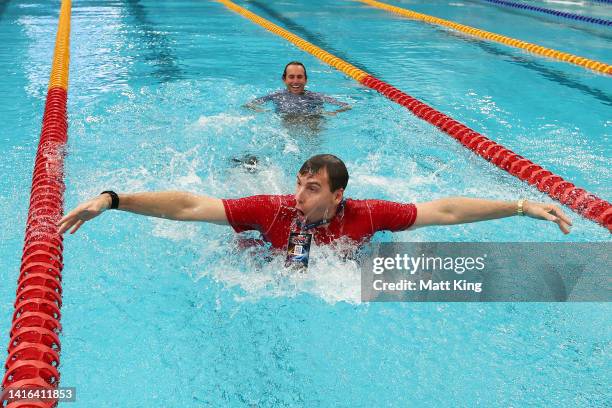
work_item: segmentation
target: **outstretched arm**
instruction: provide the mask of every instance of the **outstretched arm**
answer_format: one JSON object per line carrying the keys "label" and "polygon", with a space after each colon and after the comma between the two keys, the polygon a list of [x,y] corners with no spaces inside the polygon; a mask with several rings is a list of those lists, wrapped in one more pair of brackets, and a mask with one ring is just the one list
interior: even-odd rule
{"label": "outstretched arm", "polygon": [[[171,191],[149,192],[127,194],[119,194],[119,210],[150,216],[175,220],[188,221],[199,221],[227,225],[228,223],[223,204],[220,199],[185,192]],[[110,208],[112,201],[110,194],[102,194],[97,197],[91,199],[80,204],[61,219],[58,224],[60,235],[71,228],[70,233],[74,233],[86,222],[96,217],[106,210]]]}
{"label": "outstretched arm", "polygon": [[[502,218],[517,215],[518,205],[516,201],[510,202],[458,197],[456,198],[446,198],[416,205],[417,209],[417,216],[413,228],[431,225],[446,225],[467,223]],[[547,204],[524,200],[523,205],[523,214],[532,218],[546,220],[556,223],[564,234],[569,234],[572,223],[570,219],[557,205]]]}

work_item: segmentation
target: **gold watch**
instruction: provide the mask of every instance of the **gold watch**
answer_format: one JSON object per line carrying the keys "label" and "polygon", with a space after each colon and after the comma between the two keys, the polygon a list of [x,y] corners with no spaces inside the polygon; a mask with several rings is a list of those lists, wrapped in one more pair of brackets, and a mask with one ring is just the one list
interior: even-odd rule
{"label": "gold watch", "polygon": [[524,203],[528,200],[524,199],[519,199],[517,203],[517,208],[516,212],[518,216],[525,216],[524,207]]}

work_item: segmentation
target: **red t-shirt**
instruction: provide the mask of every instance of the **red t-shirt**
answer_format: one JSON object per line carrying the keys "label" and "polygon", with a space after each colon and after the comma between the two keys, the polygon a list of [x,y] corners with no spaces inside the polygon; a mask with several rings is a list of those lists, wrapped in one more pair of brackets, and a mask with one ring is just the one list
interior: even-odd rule
{"label": "red t-shirt", "polygon": [[[343,207],[328,223],[309,230],[317,244],[328,244],[341,237],[346,237],[353,241],[360,243],[370,238],[375,232],[384,230],[395,231],[404,230],[412,226],[416,218],[416,206],[412,204],[405,204],[381,200],[360,200],[346,199]],[[227,219],[236,232],[251,230],[256,230],[260,232],[265,240],[271,243],[274,248],[286,248],[290,232],[295,229],[298,216],[293,195],[259,195],[236,199],[222,199]]]}

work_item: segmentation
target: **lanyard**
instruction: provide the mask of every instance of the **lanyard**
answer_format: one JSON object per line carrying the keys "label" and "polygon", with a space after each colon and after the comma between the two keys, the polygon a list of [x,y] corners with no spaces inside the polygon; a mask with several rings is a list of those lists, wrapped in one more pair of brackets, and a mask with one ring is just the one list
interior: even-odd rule
{"label": "lanyard", "polygon": [[[297,220],[296,225],[303,231],[307,231],[311,229],[316,228],[322,225],[330,223],[331,220],[325,219],[320,220],[319,221],[307,224],[303,224],[300,220]],[[337,208],[336,213],[337,214],[344,209],[345,199],[343,199]]]}
{"label": "lanyard", "polygon": [[320,221],[308,224],[303,224],[298,219],[297,223],[297,227],[298,226],[300,230],[305,231],[318,227],[325,224],[329,223],[329,220],[325,219],[320,220]]}

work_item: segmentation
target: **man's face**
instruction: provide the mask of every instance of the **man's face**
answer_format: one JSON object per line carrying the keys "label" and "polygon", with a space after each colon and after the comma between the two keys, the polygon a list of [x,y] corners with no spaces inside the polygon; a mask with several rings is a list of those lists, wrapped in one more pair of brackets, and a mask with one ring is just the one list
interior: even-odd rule
{"label": "man's face", "polygon": [[304,93],[304,88],[307,82],[305,72],[303,67],[299,65],[289,65],[286,70],[286,75],[283,80],[289,92],[295,94],[300,94]]}
{"label": "man's face", "polygon": [[328,176],[326,169],[321,169],[318,173],[314,174],[308,173],[297,175],[297,180],[295,196],[296,202],[296,208],[300,214],[305,217],[307,222],[316,222],[324,219],[330,219],[334,214],[335,207],[342,201],[343,189],[339,189],[334,192],[330,191]]}

